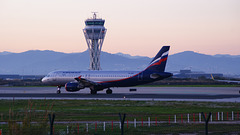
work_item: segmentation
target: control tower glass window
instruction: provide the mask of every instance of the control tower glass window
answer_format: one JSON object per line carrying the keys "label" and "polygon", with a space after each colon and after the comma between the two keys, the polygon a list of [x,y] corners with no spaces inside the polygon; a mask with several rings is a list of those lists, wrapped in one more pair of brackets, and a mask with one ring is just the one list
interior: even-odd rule
{"label": "control tower glass window", "polygon": [[104,21],[86,21],[85,23],[87,26],[92,25],[99,25],[103,26],[104,25]]}

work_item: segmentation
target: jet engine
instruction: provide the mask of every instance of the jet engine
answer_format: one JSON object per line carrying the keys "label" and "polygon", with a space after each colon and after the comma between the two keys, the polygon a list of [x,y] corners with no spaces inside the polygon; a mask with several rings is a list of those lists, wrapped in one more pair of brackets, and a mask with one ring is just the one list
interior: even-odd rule
{"label": "jet engine", "polygon": [[79,83],[77,82],[68,82],[70,83],[66,83],[65,86],[66,91],[73,92],[81,90],[79,89],[84,89],[85,87]]}

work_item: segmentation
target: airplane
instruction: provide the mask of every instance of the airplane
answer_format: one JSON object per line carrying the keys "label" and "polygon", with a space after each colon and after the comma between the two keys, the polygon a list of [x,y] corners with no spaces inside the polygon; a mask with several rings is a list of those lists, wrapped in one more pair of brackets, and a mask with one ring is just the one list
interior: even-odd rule
{"label": "airplane", "polygon": [[240,84],[240,81],[228,80],[218,80],[214,78],[212,74],[211,75],[212,80],[216,81],[221,82],[231,83]]}
{"label": "airplane", "polygon": [[109,88],[116,87],[129,87],[148,83],[167,78],[172,76],[173,74],[168,72],[164,72],[165,70],[167,60],[170,47],[171,46],[163,46],[157,54],[150,63],[148,67],[144,70],[139,72],[140,71],[55,71],[51,72],[45,76],[42,80],[43,83],[49,85],[57,86],[58,88],[57,93],[60,94],[61,92],[60,90],[62,86],[65,86],[66,91],[71,92],[75,92],[85,88],[90,88],[90,93],[93,94],[97,94],[97,91],[101,91],[107,88],[106,93],[107,94],[112,94],[112,90]]}

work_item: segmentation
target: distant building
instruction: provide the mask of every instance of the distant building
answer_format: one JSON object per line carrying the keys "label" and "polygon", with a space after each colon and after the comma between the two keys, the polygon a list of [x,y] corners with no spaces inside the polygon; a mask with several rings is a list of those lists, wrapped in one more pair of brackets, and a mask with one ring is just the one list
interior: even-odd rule
{"label": "distant building", "polygon": [[223,77],[223,74],[219,73],[209,73],[199,72],[188,70],[180,70],[179,74],[174,75],[175,78],[188,78],[197,79],[203,77],[205,77],[207,79],[211,79],[211,75],[214,77]]}
{"label": "distant building", "polygon": [[20,79],[20,75],[14,74],[0,74],[0,79],[7,80]]}
{"label": "distant building", "polygon": [[7,80],[36,80],[40,79],[44,77],[44,75],[24,75],[10,74],[0,74],[0,79]]}

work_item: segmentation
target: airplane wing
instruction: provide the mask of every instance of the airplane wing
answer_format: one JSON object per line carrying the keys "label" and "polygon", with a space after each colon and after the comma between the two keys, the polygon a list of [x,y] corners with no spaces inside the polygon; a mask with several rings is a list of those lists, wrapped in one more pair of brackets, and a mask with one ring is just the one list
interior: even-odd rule
{"label": "airplane wing", "polygon": [[83,78],[82,79],[80,75],[79,77],[73,78],[76,80],[81,84],[85,86],[86,88],[86,86],[90,86],[95,85],[95,86],[100,85],[102,85],[96,82],[92,81],[91,81],[87,79]]}

